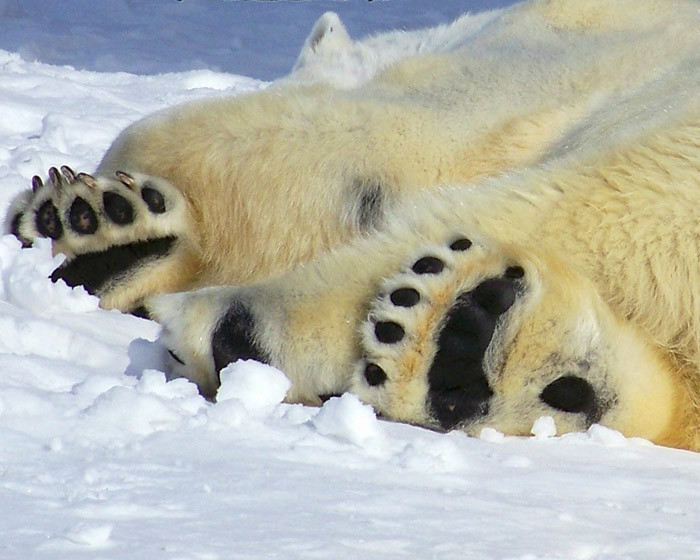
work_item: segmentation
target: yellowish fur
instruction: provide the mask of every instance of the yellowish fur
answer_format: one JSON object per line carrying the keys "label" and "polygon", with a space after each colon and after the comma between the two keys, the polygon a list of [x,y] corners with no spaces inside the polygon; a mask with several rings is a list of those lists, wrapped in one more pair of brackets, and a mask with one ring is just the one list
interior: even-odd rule
{"label": "yellowish fur", "polygon": [[[96,171],[107,177],[119,168],[166,178],[181,190],[191,206],[195,226],[192,234],[200,248],[206,284],[245,284],[288,269],[350,239],[359,232],[347,207],[354,181],[371,181],[384,186],[390,205],[436,184],[471,183],[507,171],[537,164],[599,106],[623,90],[654,80],[671,56],[678,58],[698,47],[692,22],[680,16],[680,9],[692,11],[692,5],[679,3],[675,14],[659,17],[659,27],[640,34],[632,25],[607,29],[606,57],[597,56],[601,39],[575,31],[567,35],[566,49],[551,61],[538,51],[559,40],[557,31],[552,29],[554,13],[567,20],[602,10],[606,16],[618,9],[601,2],[564,2],[535,2],[514,8],[503,16],[500,26],[474,40],[473,46],[457,55],[453,53],[416,56],[397,62],[359,88],[343,92],[325,85],[284,85],[238,98],[201,101],[156,114],[128,128],[115,142]],[[502,52],[522,31],[526,24],[530,42],[503,58]],[[648,7],[643,12],[657,13],[656,2],[644,2]]]}
{"label": "yellowish fur", "polygon": [[[96,174],[107,177],[119,169],[166,179],[176,188],[188,220],[168,223],[180,238],[180,248],[152,270],[144,268],[103,298],[102,305],[128,309],[149,294],[219,284],[248,286],[204,289],[157,299],[151,305],[164,326],[163,342],[183,361],[174,370],[196,381],[204,394],[213,395],[218,383],[211,338],[226,311],[235,304],[251,312],[254,343],[293,380],[289,401],[318,402],[321,395],[352,389],[388,417],[436,428],[429,404],[428,370],[436,352],[437,333],[458,296],[516,264],[524,269],[523,292],[496,330],[483,362],[493,396],[488,413],[459,427],[472,434],[489,425],[510,433],[525,434],[542,413],[554,416],[560,431],[586,429],[587,417],[548,408],[539,398],[542,388],[566,373],[587,379],[602,401],[600,423],[662,444],[700,450],[700,54],[700,9],[696,0],[535,0],[512,7],[489,20],[455,51],[419,54],[394,62],[352,89],[342,90],[320,83],[299,84],[292,79],[248,96],[197,102],[154,115],[126,129],[107,153]],[[372,319],[388,317],[410,328],[404,343],[390,346],[374,340]],[[428,301],[413,310],[394,309],[383,294],[401,285],[415,285]],[[358,221],[358,200],[365,185],[375,186],[383,197],[376,224]],[[412,262],[433,251],[449,265],[444,275],[419,279],[409,271]],[[387,370],[387,383],[370,387],[362,373],[370,358]],[[459,235],[473,240],[472,249],[455,256],[445,247]]]}
{"label": "yellowish fur", "polygon": [[[700,285],[697,275],[700,246],[700,176],[700,112],[694,102],[668,121],[638,133],[631,141],[604,152],[567,158],[557,164],[513,174],[472,187],[445,188],[425,194],[395,212],[385,230],[326,255],[311,265],[249,288],[221,293],[221,301],[242,300],[260,315],[258,339],[293,381],[292,400],[312,400],[316,395],[348,388],[348,372],[356,371],[352,387],[361,397],[392,418],[427,425],[433,424],[425,408],[425,365],[431,356],[387,355],[388,363],[400,363],[394,384],[380,389],[367,388],[354,364],[360,359],[357,326],[367,314],[367,305],[384,279],[416,259],[425,246],[443,245],[458,233],[471,237],[479,248],[459,275],[463,290],[514,262],[523,266],[533,286],[527,304],[510,319],[512,332],[497,349],[494,366],[504,378],[491,381],[497,394],[491,415],[467,429],[471,434],[487,424],[511,433],[526,433],[541,411],[521,394],[530,377],[536,389],[563,372],[548,365],[552,356],[566,351],[580,358],[591,352],[597,357],[596,379],[619,399],[600,421],[629,435],[639,435],[663,444],[700,450],[698,392],[700,381],[698,354]],[[204,307],[209,295],[195,292],[178,296],[178,314],[188,315],[193,301]],[[187,334],[179,332],[177,317],[162,317],[171,336],[181,342],[192,338],[199,325]],[[562,431],[584,428],[567,415],[550,411]],[[167,297],[155,310],[169,308]]]}

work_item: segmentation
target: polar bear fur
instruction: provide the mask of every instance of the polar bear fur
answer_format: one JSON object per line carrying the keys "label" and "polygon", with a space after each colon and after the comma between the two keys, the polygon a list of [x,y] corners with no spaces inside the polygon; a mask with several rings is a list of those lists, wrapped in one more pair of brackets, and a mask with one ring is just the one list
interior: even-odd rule
{"label": "polar bear fur", "polygon": [[[440,429],[460,428],[474,435],[487,425],[512,434],[526,434],[539,415],[553,415],[560,432],[584,429],[593,421],[666,445],[700,450],[700,43],[700,4],[695,0],[534,0],[503,10],[461,18],[449,26],[352,41],[335,14],[324,14],[312,31],[291,75],[266,90],[237,98],[200,101],[160,112],[131,126],[118,137],[95,172],[100,185],[110,184],[115,171],[126,170],[135,181],[159,181],[186,205],[186,214],[171,225],[180,240],[166,260],[126,276],[100,294],[104,306],[128,310],[145,302],[164,326],[163,339],[173,354],[175,372],[194,380],[206,395],[216,392],[221,356],[261,358],[283,369],[293,382],[287,400],[317,403],[322,396],[351,389],[387,417]],[[438,419],[432,364],[441,355],[441,332],[463,300],[488,283],[514,299],[497,312],[479,366],[490,395],[479,411],[448,425]],[[587,414],[552,408],[541,397],[559,378],[583,379],[591,400]],[[387,294],[406,286],[420,294],[420,303],[407,309],[387,303]],[[441,273],[416,275],[410,268],[427,255],[441,262]],[[387,343],[375,334],[378,323],[400,325],[401,341]],[[222,284],[247,286],[210,288],[148,300],[150,295]],[[447,248],[457,238],[471,241],[465,254]]]}
{"label": "polar bear fur", "polygon": [[[599,135],[609,142],[608,133],[595,129],[622,91],[631,91],[653,81],[673,60],[694,49],[696,32],[677,12],[670,23],[654,3],[614,2],[618,9],[643,14],[630,17],[628,30],[615,20],[616,13],[602,13],[587,34],[550,20],[551,4],[541,2],[478,18],[481,32],[468,33],[460,42],[434,41],[435,52],[421,48],[429,32],[406,38],[399,51],[414,49],[420,54],[391,63],[399,55],[377,55],[376,74],[353,88],[341,90],[320,78],[313,83],[297,84],[294,76],[305,73],[304,56],[288,83],[246,96],[199,101],[155,114],[126,129],[106,154],[95,174],[107,177],[119,169],[161,177],[177,186],[190,204],[193,216],[192,244],[198,248],[197,262],[190,267],[199,285],[249,283],[283,271],[341,244],[378,223],[379,218],[405,198],[434,184],[473,183],[508,170],[541,164],[588,141],[586,135]],[[578,2],[555,2],[580,19]],[[470,18],[447,28],[462,33]],[[602,2],[593,2],[592,10],[611,12]],[[319,51],[328,33],[316,41]],[[629,119],[618,110],[615,119]]]}

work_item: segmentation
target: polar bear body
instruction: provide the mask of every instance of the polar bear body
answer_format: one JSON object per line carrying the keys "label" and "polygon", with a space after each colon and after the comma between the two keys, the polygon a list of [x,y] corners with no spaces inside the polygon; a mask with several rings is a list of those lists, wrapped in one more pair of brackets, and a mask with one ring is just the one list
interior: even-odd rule
{"label": "polar bear body", "polygon": [[[199,101],[154,115],[130,127],[115,142],[96,171],[107,177],[119,168],[165,178],[180,188],[193,208],[196,244],[201,248],[201,284],[246,283],[275,274],[342,243],[377,224],[391,207],[419,190],[439,184],[469,183],[510,170],[536,165],[603,142],[615,141],[615,135],[635,124],[614,107],[621,91],[633,92],[655,80],[695,46],[690,23],[678,14],[667,22],[654,4],[635,5],[633,12],[647,12],[635,17],[626,28],[607,13],[603,28],[586,33],[553,24],[546,14],[551,5],[542,2],[491,14],[475,27],[481,31],[464,33],[465,22],[432,33],[455,36],[433,46],[450,52],[425,52],[394,62],[357,87],[344,91],[323,83],[323,76],[311,75],[317,83],[298,85],[284,83],[269,90],[237,98]],[[598,124],[604,111],[613,112],[618,122],[608,127]],[[430,45],[430,32],[424,30],[418,43]],[[389,50],[376,38],[383,51]]]}
{"label": "polar bear body", "polygon": [[[400,62],[339,97],[390,100],[407,117],[390,123],[376,114],[371,122],[391,134],[382,143],[407,171],[435,143],[453,148],[430,163],[437,176],[404,175],[399,183],[409,201],[396,201],[376,234],[323,256],[311,266],[249,288],[207,290],[163,299],[155,306],[166,327],[164,338],[187,362],[184,372],[204,386],[215,386],[217,334],[223,330],[238,338],[238,330],[226,331],[231,316],[247,327],[244,336],[258,356],[283,368],[293,380],[290,400],[312,401],[319,395],[352,389],[388,417],[444,429],[455,425],[475,435],[486,426],[525,435],[539,415],[555,415],[560,431],[583,429],[593,420],[664,444],[693,448],[699,447],[700,286],[697,280],[700,222],[696,209],[700,199],[699,41],[697,4],[680,4],[668,12],[660,3],[534,2],[497,14],[462,49],[447,55],[425,55]],[[436,307],[440,297],[454,306],[460,292],[413,279],[406,266],[426,253],[451,264],[445,241],[463,233],[476,245],[498,252],[464,266],[461,294],[514,262],[527,271],[530,300],[496,331],[483,360],[491,395],[487,414],[441,426],[428,365],[439,353],[440,327],[386,301],[386,294],[412,289]],[[585,414],[560,395],[549,396],[570,380],[590,382],[596,397]],[[377,334],[379,325],[400,325],[397,346]],[[432,185],[460,183],[418,195],[413,193],[414,182]],[[452,133],[450,116],[462,131]],[[565,403],[553,410],[546,400]],[[358,140],[359,151],[367,147],[367,139]],[[448,314],[435,323],[449,325]],[[367,373],[381,371],[378,382]]]}
{"label": "polar bear body", "polygon": [[[504,10],[463,17],[451,25],[409,33],[391,33],[353,42],[335,15],[326,14],[309,35],[292,74],[266,90],[231,99],[204,100],[154,114],[121,133],[91,179],[67,175],[84,202],[95,200],[100,210],[92,213],[59,193],[52,208],[38,184],[36,229],[54,234],[58,217],[78,230],[102,219],[133,219],[113,193],[121,192],[166,242],[153,246],[142,229],[133,229],[142,263],[96,290],[104,306],[130,310],[144,302],[164,325],[163,340],[172,354],[174,373],[192,378],[206,395],[215,395],[219,372],[229,361],[242,357],[264,360],[283,369],[293,382],[287,399],[304,403],[351,389],[385,416],[442,430],[458,428],[477,435],[484,426],[524,435],[541,414],[553,416],[560,431],[585,429],[595,421],[666,445],[700,449],[700,5],[695,0],[533,0]],[[106,259],[124,228],[113,225],[57,241],[69,245],[76,260]],[[98,257],[83,258],[91,239],[100,240]],[[150,295],[202,289],[149,300]],[[15,219],[21,234],[25,217]]]}

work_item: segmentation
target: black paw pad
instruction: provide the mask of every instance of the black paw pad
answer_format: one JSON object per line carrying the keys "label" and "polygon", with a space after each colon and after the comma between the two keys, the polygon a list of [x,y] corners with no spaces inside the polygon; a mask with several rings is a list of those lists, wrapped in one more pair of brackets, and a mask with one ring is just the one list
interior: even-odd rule
{"label": "black paw pad", "polygon": [[520,266],[511,266],[506,269],[504,274],[506,278],[514,279],[518,279],[524,277],[525,273],[524,269]]}
{"label": "black paw pad", "polygon": [[415,262],[411,270],[417,274],[439,274],[444,270],[445,264],[441,259],[433,256],[426,256]]}
{"label": "black paw pad", "polygon": [[132,223],[134,220],[134,212],[133,207],[129,201],[126,198],[115,192],[108,191],[103,193],[103,204],[105,213],[113,223],[120,225],[126,225]]}
{"label": "black paw pad", "polygon": [[166,210],[165,200],[163,196],[159,191],[152,187],[144,186],[141,190],[141,196],[144,201],[151,212],[155,214],[163,214]]}
{"label": "black paw pad", "polygon": [[491,342],[500,316],[514,304],[518,293],[518,283],[512,278],[492,278],[484,281],[470,292],[461,294],[448,314],[437,341],[437,351],[428,373],[430,406],[434,417],[443,429],[449,430],[466,421],[488,413],[490,400],[493,394],[488,382],[483,366],[484,356]]}
{"label": "black paw pad", "polygon": [[370,386],[378,386],[384,384],[388,378],[388,377],[384,370],[379,366],[375,364],[371,363],[366,366],[364,373],[365,378],[367,382]]}
{"label": "black paw pad", "polygon": [[469,391],[459,388],[447,390],[431,393],[430,398],[431,410],[433,414],[443,430],[449,431],[458,427],[458,425],[466,420],[486,415],[489,411],[489,400],[492,394],[489,389],[488,395],[484,391],[484,396],[480,397]]}
{"label": "black paw pad", "polygon": [[460,252],[468,250],[472,245],[471,240],[465,238],[461,238],[456,240],[449,246],[451,250]]}
{"label": "black paw pad", "polygon": [[430,406],[433,415],[443,429],[448,430],[455,428],[460,423],[487,413],[492,392],[482,366],[483,357],[490,342],[496,325],[496,319],[482,307],[468,294],[462,294],[449,314],[437,342],[438,350],[428,373]]}
{"label": "black paw pad", "polygon": [[547,385],[540,395],[540,399],[546,404],[558,410],[571,413],[585,413],[591,423],[597,420],[598,412],[598,406],[595,391],[589,382],[580,377],[572,375],[568,375],[559,378]]}
{"label": "black paw pad", "polygon": [[68,216],[71,229],[75,232],[81,235],[87,235],[94,234],[98,228],[98,221],[96,213],[88,203],[82,197],[76,197],[70,207]]}
{"label": "black paw pad", "polygon": [[374,330],[377,340],[382,343],[391,344],[396,343],[402,340],[405,334],[404,328],[397,323],[389,321],[384,322],[377,322]]}
{"label": "black paw pad", "polygon": [[395,306],[409,308],[415,306],[420,300],[420,295],[418,291],[412,288],[400,288],[390,293],[390,300]]}
{"label": "black paw pad", "polygon": [[500,315],[509,309],[514,303],[516,296],[516,287],[511,280],[503,278],[494,278],[486,280],[476,287],[472,293],[475,300],[485,309],[494,315]]}
{"label": "black paw pad", "polygon": [[171,237],[159,238],[112,247],[103,251],[84,253],[65,263],[53,272],[51,277],[52,281],[63,280],[70,286],[83,285],[88,292],[93,294],[97,293],[106,285],[124,276],[130,270],[138,266],[145,261],[153,262],[158,259],[167,257],[174,248],[177,238]]}
{"label": "black paw pad", "polygon": [[63,226],[58,216],[58,211],[54,204],[49,200],[46,200],[39,208],[35,216],[35,222],[37,231],[43,236],[56,240],[62,237],[63,233]]}
{"label": "black paw pad", "polygon": [[249,310],[241,304],[235,302],[217,326],[212,337],[212,350],[215,367],[218,372],[230,363],[240,359],[251,359],[266,363],[270,361],[268,356],[254,339],[254,319]]}

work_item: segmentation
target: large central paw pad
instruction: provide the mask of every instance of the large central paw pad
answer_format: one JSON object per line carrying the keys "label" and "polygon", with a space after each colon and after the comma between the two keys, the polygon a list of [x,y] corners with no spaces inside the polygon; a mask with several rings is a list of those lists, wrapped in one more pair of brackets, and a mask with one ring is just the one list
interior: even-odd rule
{"label": "large central paw pad", "polygon": [[[67,261],[51,275],[54,281],[61,279],[72,286],[82,285],[91,293],[103,296],[105,292],[125,283],[137,271],[172,254],[179,239],[188,232],[187,206],[181,193],[167,181],[154,177],[117,171],[114,178],[96,177],[83,173],[76,173],[68,167],[49,169],[49,179],[46,183],[38,177],[33,177],[32,188],[15,199],[10,226],[10,231],[28,247],[36,237],[52,238],[55,252],[67,255]],[[129,311],[129,303],[113,305]]]}
{"label": "large central paw pad", "polygon": [[404,270],[384,283],[383,289],[372,306],[368,319],[362,328],[363,361],[357,367],[353,389],[388,417],[430,426],[443,430],[450,430],[467,421],[487,414],[493,393],[489,384],[487,372],[493,340],[524,289],[524,269],[509,262],[508,258],[474,245],[466,238],[461,237],[442,246],[431,247]]}

